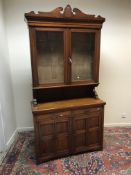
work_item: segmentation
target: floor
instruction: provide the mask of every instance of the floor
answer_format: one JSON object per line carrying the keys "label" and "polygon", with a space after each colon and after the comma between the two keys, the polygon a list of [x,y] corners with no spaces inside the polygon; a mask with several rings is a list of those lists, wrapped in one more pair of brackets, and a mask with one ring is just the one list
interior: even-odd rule
{"label": "floor", "polygon": [[0,167],[0,175],[131,175],[131,128],[123,127],[116,128],[104,128],[104,146],[103,151],[99,151],[87,153],[71,156],[65,157],[51,161],[38,165],[36,165],[35,151],[34,148],[35,147],[34,132],[31,131],[29,132],[18,133],[18,137],[15,142],[11,147],[2,163]]}

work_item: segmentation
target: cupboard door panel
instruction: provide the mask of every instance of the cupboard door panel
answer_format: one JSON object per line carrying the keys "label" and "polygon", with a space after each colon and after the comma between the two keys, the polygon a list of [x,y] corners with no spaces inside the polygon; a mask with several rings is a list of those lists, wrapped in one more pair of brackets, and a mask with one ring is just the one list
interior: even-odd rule
{"label": "cupboard door panel", "polygon": [[88,122],[88,126],[89,128],[100,127],[100,115],[96,116],[98,115],[89,117]]}
{"label": "cupboard door panel", "polygon": [[86,119],[85,118],[83,119],[76,119],[74,123],[74,129],[75,131],[84,130],[86,129]]}
{"label": "cupboard door panel", "polygon": [[55,146],[56,148],[55,143],[55,138],[54,140],[53,136],[49,136],[51,137],[42,137],[40,141],[40,152],[42,155],[47,154],[49,155],[54,153],[55,151]]}
{"label": "cupboard door panel", "polygon": [[52,118],[52,115],[47,115],[49,114],[45,115],[45,117],[44,119],[44,115],[40,116],[38,116],[38,120],[37,118],[39,124],[38,127],[39,125],[38,129],[39,127],[39,132],[41,139],[43,136],[47,136],[55,134],[54,133],[54,125],[55,117],[53,116]]}
{"label": "cupboard door panel", "polygon": [[87,126],[87,116],[85,115],[81,116],[83,115],[76,116],[78,115],[74,116],[72,117],[74,117],[73,120],[73,144],[74,152],[80,152],[84,150],[87,150],[87,135],[88,131]]}
{"label": "cupboard door panel", "polygon": [[59,134],[68,133],[69,131],[69,125],[68,121],[60,121],[62,122],[57,122],[56,125],[56,130],[57,134]]}
{"label": "cupboard door panel", "polygon": [[79,152],[85,150],[87,150],[87,135],[86,131],[80,131],[82,132],[77,132],[74,136],[75,142],[74,140],[75,146],[75,152]]}
{"label": "cupboard door panel", "polygon": [[100,134],[99,129],[95,129],[93,130],[89,130],[88,135],[89,135],[88,140],[88,146],[92,146],[97,145],[95,146],[100,145]]}
{"label": "cupboard door panel", "polygon": [[40,133],[41,137],[51,135],[55,134],[54,133],[54,123],[49,123],[41,125],[40,124],[39,130],[40,128]]}
{"label": "cupboard door panel", "polygon": [[69,153],[70,147],[70,135],[71,131],[70,124],[71,120],[70,122],[70,114],[69,116],[67,115],[63,116],[62,114],[58,116],[55,123],[56,140],[57,141],[56,152],[59,155],[63,155]]}
{"label": "cupboard door panel", "polygon": [[55,134],[54,133],[54,122],[52,122],[48,123],[50,122],[40,125],[42,124],[40,124],[39,128],[41,137],[51,135]]}
{"label": "cupboard door panel", "polygon": [[56,150],[57,154],[64,154],[69,152],[69,135],[68,134],[64,134],[62,135],[58,135],[57,138],[57,143],[56,145],[57,151]]}

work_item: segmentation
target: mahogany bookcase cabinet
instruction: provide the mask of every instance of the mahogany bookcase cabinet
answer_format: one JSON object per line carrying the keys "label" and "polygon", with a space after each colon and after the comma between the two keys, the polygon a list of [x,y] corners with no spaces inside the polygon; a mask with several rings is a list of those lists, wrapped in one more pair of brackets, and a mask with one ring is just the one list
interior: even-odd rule
{"label": "mahogany bookcase cabinet", "polygon": [[53,159],[66,156],[94,150],[102,150],[103,144],[103,131],[104,109],[105,102],[99,99],[95,91],[95,87],[99,85],[99,71],[100,49],[100,36],[102,25],[106,18],[99,16],[85,14],[77,8],[72,9],[69,4],[65,8],[59,7],[50,12],[40,12],[36,13],[33,11],[24,14],[29,28],[31,55],[32,76],[33,86],[33,101],[32,108],[35,132],[36,158],[37,164]]}

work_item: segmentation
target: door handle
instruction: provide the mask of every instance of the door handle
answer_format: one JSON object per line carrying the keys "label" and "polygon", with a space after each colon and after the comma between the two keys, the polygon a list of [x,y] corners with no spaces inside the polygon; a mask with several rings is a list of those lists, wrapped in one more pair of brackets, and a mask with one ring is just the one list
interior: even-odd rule
{"label": "door handle", "polygon": [[72,64],[72,60],[70,56],[68,59],[70,64]]}

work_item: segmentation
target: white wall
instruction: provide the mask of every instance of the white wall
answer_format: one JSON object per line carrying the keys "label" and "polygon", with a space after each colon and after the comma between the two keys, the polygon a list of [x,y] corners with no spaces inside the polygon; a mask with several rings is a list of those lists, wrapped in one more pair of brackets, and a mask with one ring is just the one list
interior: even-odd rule
{"label": "white wall", "polygon": [[[131,96],[130,92],[131,86],[131,51],[130,47],[131,43],[131,11],[130,13],[131,7],[131,1],[129,0],[122,1],[118,0],[112,1],[106,1],[105,6],[103,6],[104,11],[103,14],[106,18],[106,22],[102,31],[101,60],[100,73],[100,80],[99,95],[107,102],[105,114],[105,123],[109,124],[112,123],[125,124],[123,123],[131,124]],[[127,118],[123,119],[121,117],[122,113],[126,113]]]}
{"label": "white wall", "polygon": [[1,147],[7,146],[6,145],[14,132],[16,128],[16,121],[14,113],[14,103],[12,87],[11,79],[10,66],[9,68],[8,50],[5,31],[4,22],[2,1],[0,0],[0,137]]}
{"label": "white wall", "polygon": [[[17,123],[17,127],[28,127],[32,126],[32,117],[30,105],[30,101],[32,100],[31,79],[30,54],[29,47],[29,43],[28,30],[25,22],[24,21],[24,13],[34,10],[35,11],[46,11],[51,10],[59,6],[65,7],[68,3],[73,7],[77,7],[84,12],[94,14],[99,14],[107,19],[102,29],[101,50],[101,54],[100,77],[99,96],[107,102],[105,110],[105,124],[119,123],[131,123],[131,106],[130,108],[131,100],[131,96],[130,92],[131,86],[131,51],[130,47],[131,43],[131,12],[130,14],[131,0],[112,0],[108,1],[102,0],[69,0],[55,0],[51,1],[43,0],[9,0],[4,0],[5,5],[6,25],[8,42],[10,59],[11,71],[13,85],[15,104],[15,108]],[[127,113],[127,119],[121,119],[121,113]]]}

